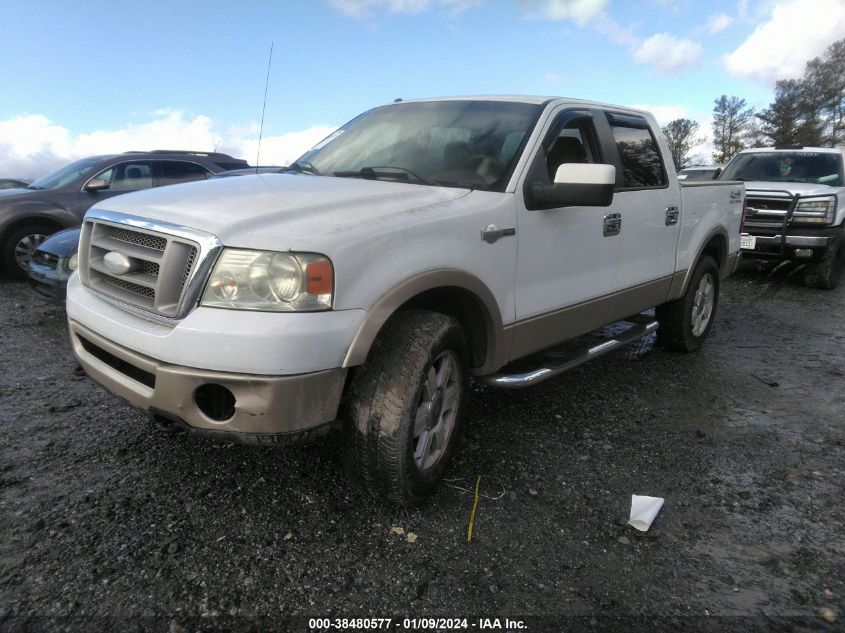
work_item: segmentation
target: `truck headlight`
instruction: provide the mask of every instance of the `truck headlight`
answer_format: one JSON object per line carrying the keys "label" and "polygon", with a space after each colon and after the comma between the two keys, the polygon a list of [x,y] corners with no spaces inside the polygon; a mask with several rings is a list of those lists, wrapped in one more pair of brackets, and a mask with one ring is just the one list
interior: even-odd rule
{"label": "truck headlight", "polygon": [[318,311],[331,309],[333,290],[333,267],[329,259],[322,255],[299,253],[285,253],[225,248],[215,265],[202,296],[201,305],[215,307],[248,310],[289,312],[296,311]]}
{"label": "truck headlight", "polygon": [[836,210],[836,199],[833,195],[828,197],[808,199],[800,201],[793,216],[793,221],[796,223],[828,224],[833,222]]}

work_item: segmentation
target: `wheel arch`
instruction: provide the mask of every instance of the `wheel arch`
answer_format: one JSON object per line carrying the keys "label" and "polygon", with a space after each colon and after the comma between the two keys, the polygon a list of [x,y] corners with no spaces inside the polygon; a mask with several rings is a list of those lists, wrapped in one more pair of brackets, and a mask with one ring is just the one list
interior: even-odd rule
{"label": "wheel arch", "polygon": [[729,239],[727,229],[720,225],[712,229],[701,242],[699,247],[691,261],[691,265],[686,270],[676,274],[673,279],[669,300],[673,300],[683,296],[695,269],[702,257],[709,256],[715,260],[722,279],[730,273]]}
{"label": "wheel arch", "polygon": [[364,363],[374,340],[391,317],[398,312],[410,309],[426,309],[454,316],[461,324],[467,336],[470,349],[473,374],[485,374],[495,370],[506,355],[508,340],[502,324],[501,314],[492,292],[480,279],[464,271],[446,269],[423,273],[394,286],[375,303],[356,333],[349,347],[342,367],[352,367]]}

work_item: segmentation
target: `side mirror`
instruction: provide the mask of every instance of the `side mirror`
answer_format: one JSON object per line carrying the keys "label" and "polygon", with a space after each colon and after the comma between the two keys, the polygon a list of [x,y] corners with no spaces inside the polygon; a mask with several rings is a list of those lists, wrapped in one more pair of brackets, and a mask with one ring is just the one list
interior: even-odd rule
{"label": "side mirror", "polygon": [[717,168],[712,177],[713,180],[717,180],[719,177],[723,170],[723,168]]}
{"label": "side mirror", "polygon": [[606,207],[612,203],[616,179],[616,174],[614,165],[599,164],[563,163],[557,171],[552,185],[533,183],[526,188],[526,207],[533,210],[548,209],[571,206],[593,206]]}
{"label": "side mirror", "polygon": [[83,190],[90,192],[104,190],[109,188],[109,184],[106,180],[99,178],[93,178],[87,182]]}

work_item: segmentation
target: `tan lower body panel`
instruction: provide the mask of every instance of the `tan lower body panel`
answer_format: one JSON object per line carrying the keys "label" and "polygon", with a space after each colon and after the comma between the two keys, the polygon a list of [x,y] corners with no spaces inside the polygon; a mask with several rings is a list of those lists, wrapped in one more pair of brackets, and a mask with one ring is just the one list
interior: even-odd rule
{"label": "tan lower body panel", "polygon": [[[89,376],[109,390],[140,408],[164,413],[184,421],[188,426],[200,429],[253,434],[279,434],[300,432],[333,421],[336,417],[347,369],[340,369],[290,376],[264,376],[203,370],[167,364],[136,353],[106,339],[71,320],[69,326],[72,346],[77,359]],[[229,419],[217,421],[204,414],[197,405],[195,394],[198,387],[209,384],[219,385],[230,391],[235,398],[234,413]]]}
{"label": "tan lower body panel", "polygon": [[635,314],[665,302],[672,282],[672,275],[663,278],[554,312],[524,320],[513,325],[513,340],[510,357],[514,360],[592,331],[602,326]]}

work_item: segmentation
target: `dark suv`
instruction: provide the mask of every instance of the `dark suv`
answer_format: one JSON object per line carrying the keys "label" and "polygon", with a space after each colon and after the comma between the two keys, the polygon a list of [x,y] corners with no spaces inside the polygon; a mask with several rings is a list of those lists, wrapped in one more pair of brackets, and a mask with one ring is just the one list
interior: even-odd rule
{"label": "dark suv", "polygon": [[248,162],[225,154],[183,151],[158,150],[150,152],[129,152],[113,155],[95,156],[79,160],[63,167],[34,182],[25,189],[0,190],[0,266],[9,275],[24,279],[28,260],[47,236],[62,229],[79,225],[87,209],[106,198],[142,189],[203,179],[222,171],[248,167]]}

